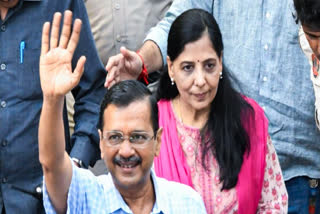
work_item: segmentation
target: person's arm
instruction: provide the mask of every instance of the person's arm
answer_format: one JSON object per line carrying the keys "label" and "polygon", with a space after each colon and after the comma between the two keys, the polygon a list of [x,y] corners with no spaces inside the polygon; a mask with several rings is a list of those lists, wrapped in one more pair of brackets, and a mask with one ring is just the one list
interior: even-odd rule
{"label": "person's arm", "polygon": [[162,57],[161,52],[158,46],[154,41],[148,40],[147,42],[146,40],[140,50],[140,53],[143,59],[144,59],[145,65],[149,73],[153,72],[162,68],[163,64],[163,61]]}
{"label": "person's arm", "polygon": [[46,22],[43,27],[41,48],[40,65],[39,69],[40,75],[41,86],[43,94],[43,105],[40,118],[38,138],[39,138],[39,159],[42,166],[45,178],[45,184],[52,203],[58,213],[65,213],[67,208],[67,200],[68,190],[71,182],[72,174],[72,166],[68,155],[65,150],[65,140],[62,114],[64,102],[64,96],[73,88],[78,84],[82,75],[86,58],[82,56],[78,61],[76,68],[72,72],[71,61],[79,39],[81,28],[81,21],[78,19],[74,22],[72,34],[71,35],[72,15],[72,11],[66,11],[64,17],[63,27],[60,40],[59,33],[61,17],[61,13],[55,13],[53,20],[50,38],[49,40],[50,27],[50,23]]}
{"label": "person's arm", "polygon": [[[211,14],[212,10],[213,1],[180,0],[174,0],[170,8],[163,19],[153,28],[151,29],[146,38],[143,45],[139,50],[139,52],[144,61],[146,67],[149,73],[158,70],[166,64],[167,46],[167,39],[170,27],[175,18],[185,11],[189,9],[196,8],[200,8],[208,10]],[[109,60],[106,66],[108,73],[105,84],[105,87],[110,87],[117,82],[127,79],[137,79],[142,71],[142,62],[140,57],[133,51],[128,50],[124,48],[120,48],[120,54],[109,58]]]}
{"label": "person's arm", "polygon": [[162,66],[162,62],[161,53],[157,45],[152,41],[146,41],[143,45],[139,51],[140,56],[136,52],[129,50],[124,47],[120,47],[120,54],[110,57],[106,66],[108,73],[105,84],[105,87],[110,88],[114,84],[120,81],[131,79],[137,79],[142,71],[143,59],[148,73],[160,69]]}
{"label": "person's arm", "polygon": [[[152,55],[155,54],[151,51],[160,51],[161,56],[161,60],[158,59],[157,62],[153,61],[153,63],[156,63],[156,67],[150,67],[150,72],[157,70],[162,67],[166,65],[167,47],[167,43],[169,31],[172,24],[176,18],[184,12],[190,9],[195,9],[197,8],[205,10],[212,14],[213,8],[214,0],[199,1],[197,0],[174,0],[171,5],[165,16],[155,27],[151,28],[146,37],[144,41],[144,44],[141,50],[143,58],[146,58],[145,63],[148,67],[152,61],[148,62],[149,58],[153,57],[157,57],[160,55]],[[155,46],[151,48],[149,45],[144,46],[149,41],[153,42]],[[161,61],[161,65],[157,64]]]}
{"label": "person's arm", "polygon": [[80,82],[72,91],[73,96],[75,100],[74,109],[74,116],[73,116],[75,124],[74,132],[71,138],[71,147],[70,156],[79,160],[81,160],[85,168],[89,166],[93,166],[98,159],[100,159],[99,140],[99,136],[97,130],[100,102],[107,90],[103,87],[106,76],[106,72],[97,52],[91,30],[90,25],[83,0],[73,0],[69,7],[72,12],[73,10],[73,19],[78,18],[82,20],[82,28],[78,45],[72,61],[72,66],[74,69],[77,63],[77,59],[84,55],[88,58],[87,59],[84,72]]}

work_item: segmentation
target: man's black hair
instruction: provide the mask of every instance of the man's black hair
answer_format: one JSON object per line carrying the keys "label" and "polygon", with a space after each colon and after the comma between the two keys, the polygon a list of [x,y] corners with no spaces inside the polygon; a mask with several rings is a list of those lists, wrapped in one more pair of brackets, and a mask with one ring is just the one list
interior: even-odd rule
{"label": "man's black hair", "polygon": [[313,27],[320,28],[320,1],[318,0],[294,0],[294,6],[296,10],[296,21],[298,24],[299,20],[302,25],[306,25],[310,27]]}
{"label": "man's black hair", "polygon": [[144,85],[138,81],[134,80],[125,80],[127,81],[122,81],[112,86],[105,95],[100,107],[99,120],[98,125],[98,129],[102,130],[104,124],[103,117],[105,109],[107,108],[109,104],[113,104],[118,107],[125,107],[136,101],[141,100],[148,98],[150,106],[150,113],[154,134],[155,136],[159,126],[158,123],[158,110],[157,101],[148,88]]}

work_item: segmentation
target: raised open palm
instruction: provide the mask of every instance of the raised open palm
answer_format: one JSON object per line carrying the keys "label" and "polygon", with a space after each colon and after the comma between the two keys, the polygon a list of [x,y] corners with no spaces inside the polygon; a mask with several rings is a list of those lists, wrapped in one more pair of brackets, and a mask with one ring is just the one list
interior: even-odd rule
{"label": "raised open palm", "polygon": [[84,65],[86,60],[83,55],[78,61],[76,67],[73,72],[71,63],[73,55],[79,40],[81,28],[81,20],[77,19],[74,22],[72,33],[71,34],[72,18],[72,11],[65,11],[62,32],[59,41],[59,36],[61,17],[61,13],[55,13],[52,24],[51,34],[49,40],[50,28],[50,23],[46,22],[43,27],[42,38],[40,62],[40,78],[43,95],[48,97],[57,96],[63,96],[76,86],[79,82],[84,70]]}

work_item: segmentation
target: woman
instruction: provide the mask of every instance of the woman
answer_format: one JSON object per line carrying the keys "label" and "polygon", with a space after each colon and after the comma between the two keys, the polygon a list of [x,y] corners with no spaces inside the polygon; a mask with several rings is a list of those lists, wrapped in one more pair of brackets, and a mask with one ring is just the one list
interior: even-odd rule
{"label": "woman", "polygon": [[207,12],[197,9],[193,9],[183,13],[174,21],[169,32],[167,57],[168,67],[167,71],[163,73],[157,93],[159,100],[159,124],[163,129],[162,142],[160,156],[156,158],[154,164],[157,175],[162,177],[189,185],[200,193],[205,203],[208,213],[256,213],[267,212],[286,213],[288,199],[279,163],[268,133],[268,123],[263,111],[252,99],[242,96],[232,88],[227,72],[222,63],[223,45],[220,30],[214,18]]}

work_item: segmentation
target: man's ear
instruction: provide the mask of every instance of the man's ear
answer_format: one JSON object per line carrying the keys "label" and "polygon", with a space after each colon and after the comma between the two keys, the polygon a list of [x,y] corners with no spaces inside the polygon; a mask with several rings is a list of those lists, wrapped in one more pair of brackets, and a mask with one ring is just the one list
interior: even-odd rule
{"label": "man's ear", "polygon": [[172,67],[173,69],[173,63],[170,58],[171,57],[167,56],[167,61],[168,71],[169,77],[174,79],[174,73]]}
{"label": "man's ear", "polygon": [[160,152],[161,144],[162,133],[163,131],[162,127],[160,127],[157,132],[156,137],[156,143],[155,147],[156,145],[155,152],[155,156],[158,156]]}
{"label": "man's ear", "polygon": [[103,143],[102,139],[103,139],[102,135],[102,131],[99,129],[98,128],[99,138],[99,143],[100,151],[101,159],[104,159],[104,155],[102,154],[104,154],[103,149]]}

